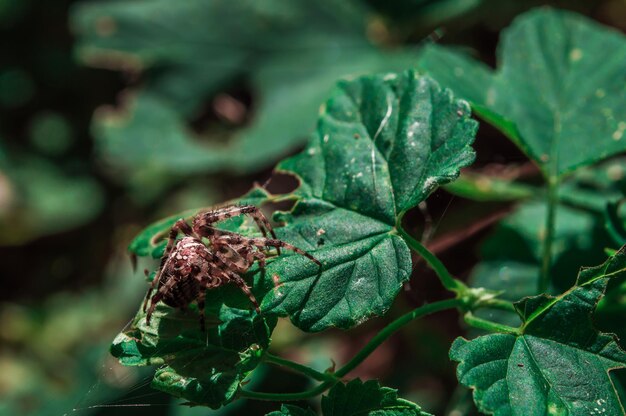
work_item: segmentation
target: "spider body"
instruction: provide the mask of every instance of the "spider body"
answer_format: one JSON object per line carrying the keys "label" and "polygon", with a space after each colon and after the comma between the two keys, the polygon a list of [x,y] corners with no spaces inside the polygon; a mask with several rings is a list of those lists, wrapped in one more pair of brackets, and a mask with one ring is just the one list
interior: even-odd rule
{"label": "spider body", "polygon": [[[200,325],[204,331],[204,302],[206,290],[219,287],[228,283],[235,283],[248,297],[258,313],[260,313],[258,302],[241,275],[245,274],[256,261],[264,269],[268,248],[276,248],[277,252],[282,248],[291,250],[310,259],[321,267],[321,263],[308,253],[277,238],[269,222],[254,205],[231,206],[198,214],[193,218],[191,226],[182,219],[178,220],[170,231],[168,242],[158,271],[146,296],[143,308],[147,312],[146,319],[148,325],[157,303],[162,301],[169,306],[183,309],[193,301],[197,302],[200,313]],[[236,215],[250,214],[263,234],[263,238],[249,238],[236,233],[220,230],[214,227],[213,224]],[[184,233],[184,237],[177,241],[178,232]],[[274,238],[266,238],[269,233]],[[206,245],[203,238],[209,241]]]}
{"label": "spider body", "polygon": [[[165,264],[161,273],[161,277],[157,291],[164,287],[169,289],[162,291],[161,300],[167,305],[172,307],[183,308],[196,299],[201,290],[202,278],[201,273],[207,270],[203,270],[210,261],[207,250],[203,243],[197,241],[191,237],[185,237],[178,241],[168,260]],[[204,282],[208,284],[211,282]]]}

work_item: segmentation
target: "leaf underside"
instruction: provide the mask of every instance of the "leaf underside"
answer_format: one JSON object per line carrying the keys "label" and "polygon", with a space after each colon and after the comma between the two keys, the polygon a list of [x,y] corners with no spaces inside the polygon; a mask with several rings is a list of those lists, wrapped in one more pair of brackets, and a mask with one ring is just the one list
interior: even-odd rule
{"label": "leaf underside", "polygon": [[111,345],[111,352],[124,365],[135,366],[156,365],[160,366],[153,378],[152,387],[185,399],[191,403],[206,405],[212,408],[218,408],[233,400],[241,382],[257,365],[263,352],[268,346],[271,332],[275,324],[275,319],[263,319],[254,312],[222,306],[207,307],[207,333],[202,333],[199,329],[198,316],[194,309],[184,312],[175,311],[160,303],[153,314],[150,326],[145,323],[145,313],[139,311],[134,320],[130,329],[119,334]]}

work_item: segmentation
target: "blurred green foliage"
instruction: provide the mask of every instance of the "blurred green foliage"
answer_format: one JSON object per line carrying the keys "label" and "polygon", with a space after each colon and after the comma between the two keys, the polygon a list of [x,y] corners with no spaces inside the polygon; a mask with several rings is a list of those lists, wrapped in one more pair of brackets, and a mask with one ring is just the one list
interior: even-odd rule
{"label": "blurred green foliage", "polygon": [[[52,0],[44,2],[0,0],[0,203],[0,236],[3,288],[0,300],[0,414],[122,414],[124,408],[103,405],[151,404],[133,409],[129,414],[184,415],[201,414],[146,388],[152,374],[132,373],[109,360],[107,350],[111,335],[121,329],[133,313],[146,285],[139,272],[132,275],[118,249],[125,246],[137,230],[153,220],[193,207],[206,206],[242,195],[254,182],[267,180],[265,169],[302,146],[317,117],[317,109],[339,77],[416,67],[419,48],[432,39],[469,46],[482,61],[494,63],[493,47],[499,32],[518,12],[546,1],[454,0],[273,1],[263,2],[189,1],[175,7],[163,0],[77,2],[68,0]],[[601,249],[620,245],[604,232],[608,205],[624,198],[623,165],[618,161],[582,170],[564,184],[560,198],[563,208],[557,219],[557,270],[598,263]],[[375,358],[386,365],[369,364],[362,375],[388,378],[433,411],[443,411],[452,392],[453,373],[423,363],[444,363],[451,335],[426,323],[403,337],[420,354],[407,354],[400,343],[391,344]],[[523,279],[537,268],[537,255],[527,248],[538,235],[544,207],[524,202],[485,242],[482,261],[472,274],[494,279],[480,284],[497,288],[504,272]],[[272,346],[318,366],[320,371],[331,365],[320,351],[331,350],[346,358],[355,339],[369,337],[376,322],[347,335],[333,332],[314,340],[279,322]],[[489,184],[471,171],[464,188],[450,191],[486,201],[518,200],[537,190],[532,182],[512,191],[509,180],[492,177]],[[556,2],[619,28],[626,19],[626,8],[621,0],[581,1]],[[502,144],[500,134],[481,129],[478,141],[478,164],[507,163],[521,156]],[[284,390],[307,388],[306,380],[260,366],[251,382]],[[611,306],[623,302],[625,288],[615,283],[599,308],[611,331],[620,330],[622,311]],[[453,204],[449,210],[433,197],[428,202],[451,218],[460,217],[459,230],[481,217]],[[238,402],[215,414],[265,414],[278,406]],[[440,330],[431,351],[414,339],[422,334],[435,338],[432,330]],[[471,409],[467,395],[458,393],[459,408]],[[403,303],[391,308],[388,319],[402,312]],[[518,250],[507,250],[503,241],[514,241]],[[462,253],[473,253],[473,246],[461,245]],[[458,260],[468,270],[472,260]],[[618,210],[616,224],[626,217]],[[394,359],[407,362],[399,367]]]}

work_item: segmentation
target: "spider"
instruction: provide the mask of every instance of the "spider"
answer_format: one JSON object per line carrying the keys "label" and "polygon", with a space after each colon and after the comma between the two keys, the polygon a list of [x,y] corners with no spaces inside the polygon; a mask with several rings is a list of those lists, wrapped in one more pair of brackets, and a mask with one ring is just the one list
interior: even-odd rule
{"label": "spider", "polygon": [[[258,208],[252,205],[242,206],[228,206],[216,210],[199,213],[193,218],[191,227],[184,219],[179,219],[170,230],[168,241],[159,268],[146,295],[143,308],[148,326],[157,303],[162,300],[168,306],[184,309],[192,302],[196,301],[199,309],[201,330],[205,331],[205,320],[204,313],[206,290],[219,287],[228,283],[234,283],[246,294],[258,313],[260,309],[257,301],[242,276],[257,260],[261,269],[265,268],[267,253],[264,249],[274,247],[280,255],[280,248],[288,249],[308,258],[321,267],[321,263],[307,252],[276,238],[274,231],[268,220]],[[214,228],[215,223],[238,215],[251,215],[263,235],[263,238],[249,238],[239,234]],[[177,241],[178,232],[184,233],[184,237]],[[207,238],[208,244],[203,243],[202,238]],[[151,296],[155,288],[157,293]],[[272,238],[267,238],[269,233]]]}

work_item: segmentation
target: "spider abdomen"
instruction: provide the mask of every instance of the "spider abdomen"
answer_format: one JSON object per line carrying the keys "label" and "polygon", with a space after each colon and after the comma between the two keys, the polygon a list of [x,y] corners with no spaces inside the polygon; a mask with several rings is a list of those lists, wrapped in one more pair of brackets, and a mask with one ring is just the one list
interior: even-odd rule
{"label": "spider abdomen", "polygon": [[200,284],[200,282],[191,276],[186,276],[186,278],[181,279],[168,291],[163,296],[163,302],[169,306],[177,308],[183,308],[185,307],[198,298],[198,294],[203,290]]}

